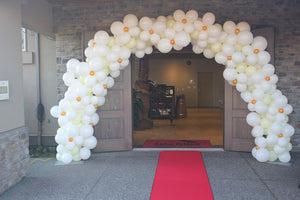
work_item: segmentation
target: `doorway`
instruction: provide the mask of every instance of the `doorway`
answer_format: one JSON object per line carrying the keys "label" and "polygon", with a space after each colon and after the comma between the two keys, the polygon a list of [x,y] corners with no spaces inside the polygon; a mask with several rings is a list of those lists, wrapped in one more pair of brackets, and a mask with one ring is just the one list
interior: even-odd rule
{"label": "doorway", "polygon": [[[152,118],[148,113],[150,106],[145,105],[145,112],[149,120],[151,120],[152,126],[144,127],[137,127],[133,132],[133,147],[142,147],[145,141],[150,139],[165,140],[209,140],[213,147],[223,147],[223,114],[224,88],[224,81],[222,74],[224,67],[219,65],[212,60],[208,60],[201,55],[196,55],[188,53],[162,54],[155,54],[155,53],[142,59],[133,58],[132,65],[132,81],[133,89],[141,89],[136,87],[136,82],[146,81],[156,87],[160,87],[165,86],[174,88],[174,100],[175,114],[172,120],[168,117],[162,119]],[[182,96],[185,98],[186,116],[182,117],[178,115],[178,97]],[[142,98],[145,99],[149,98],[149,95]]]}

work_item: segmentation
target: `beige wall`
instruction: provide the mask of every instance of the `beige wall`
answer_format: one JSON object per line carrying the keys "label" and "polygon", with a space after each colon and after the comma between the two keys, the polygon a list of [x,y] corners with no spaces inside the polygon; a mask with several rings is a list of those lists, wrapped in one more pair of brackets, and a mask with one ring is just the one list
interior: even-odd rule
{"label": "beige wall", "polygon": [[0,25],[1,29],[0,34],[0,61],[1,59],[0,68],[0,80],[9,80],[9,88],[10,96],[9,100],[0,101],[0,133],[18,128],[24,126],[24,112],[22,75],[21,52],[21,5],[20,1],[16,0],[12,0],[8,1],[0,1]]}
{"label": "beige wall", "polygon": [[[223,101],[224,95],[224,80],[222,76],[222,73],[224,69],[224,66],[219,65],[213,60],[206,59],[201,56],[196,57],[194,56],[187,56],[184,58],[179,58],[175,56],[168,56],[170,55],[162,56],[163,55],[155,56],[151,55],[149,59],[149,80],[155,81],[158,84],[165,84],[175,86],[176,95],[184,94],[186,101],[188,107],[197,107],[198,105],[198,97],[197,93],[198,89],[198,72],[213,72],[213,97],[214,101],[212,103],[214,107],[220,106],[220,100]],[[192,62],[189,66],[187,63],[188,60]]]}

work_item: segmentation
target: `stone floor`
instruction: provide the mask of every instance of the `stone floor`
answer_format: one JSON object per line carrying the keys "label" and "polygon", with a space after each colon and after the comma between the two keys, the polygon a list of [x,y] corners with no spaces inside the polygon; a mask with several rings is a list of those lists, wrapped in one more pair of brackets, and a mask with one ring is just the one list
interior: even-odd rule
{"label": "stone floor", "polygon": [[[1,195],[0,200],[66,200],[70,199],[83,200],[147,200],[150,196],[154,177],[159,156],[159,151],[128,151],[129,152],[94,153],[89,160],[66,165],[61,164],[54,159],[47,160],[43,159],[44,161],[31,159],[31,163],[28,175],[19,183]],[[203,157],[210,183],[215,200],[273,200],[277,199],[282,200],[300,200],[300,189],[297,187],[300,182],[300,153],[293,153],[291,162],[285,165],[270,163],[259,163],[252,157],[250,153],[230,152],[222,152],[202,152]]]}

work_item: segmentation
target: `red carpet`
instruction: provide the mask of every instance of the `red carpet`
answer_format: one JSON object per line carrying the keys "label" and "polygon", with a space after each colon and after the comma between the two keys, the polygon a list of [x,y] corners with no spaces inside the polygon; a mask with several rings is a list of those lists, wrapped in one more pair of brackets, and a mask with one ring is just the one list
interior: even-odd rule
{"label": "red carpet", "polygon": [[212,146],[209,140],[146,140],[145,144],[144,142],[143,148],[211,148]]}
{"label": "red carpet", "polygon": [[162,151],[160,155],[153,184],[150,200],[213,200],[213,195],[210,186],[205,167],[203,162],[201,153],[197,151]]}

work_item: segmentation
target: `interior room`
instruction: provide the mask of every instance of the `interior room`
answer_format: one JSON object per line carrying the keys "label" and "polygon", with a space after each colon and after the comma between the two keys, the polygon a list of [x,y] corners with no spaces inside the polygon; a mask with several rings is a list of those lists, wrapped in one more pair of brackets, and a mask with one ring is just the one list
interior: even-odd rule
{"label": "interior room", "polygon": [[[146,140],[208,140],[213,147],[222,147],[223,143],[224,83],[222,76],[224,67],[218,64],[213,60],[206,59],[201,55],[194,54],[187,48],[184,50],[167,54],[154,53],[147,57],[142,59],[134,59],[133,64],[134,67],[132,76],[133,94],[133,104],[134,122],[133,147],[142,147]],[[141,100],[144,108],[139,108],[137,104]]]}

